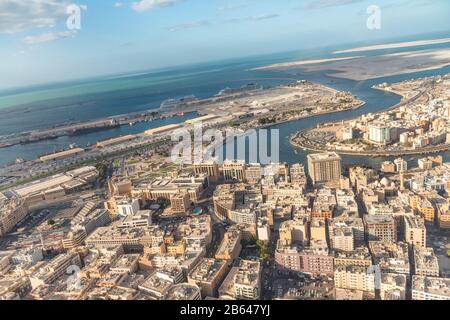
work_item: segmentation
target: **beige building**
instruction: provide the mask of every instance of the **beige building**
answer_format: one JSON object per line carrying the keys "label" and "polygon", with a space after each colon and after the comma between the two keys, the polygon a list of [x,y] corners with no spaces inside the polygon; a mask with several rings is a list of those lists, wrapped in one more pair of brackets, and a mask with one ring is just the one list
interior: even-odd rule
{"label": "beige building", "polygon": [[414,255],[415,274],[417,275],[433,277],[439,277],[439,261],[432,248],[414,247],[413,251]]}
{"label": "beige building", "polygon": [[446,278],[430,277],[416,275],[412,277],[412,300],[450,300],[450,279]]}
{"label": "beige building", "polygon": [[258,163],[254,164],[250,164],[246,166],[245,171],[245,181],[248,183],[253,184],[257,183],[261,180],[262,176],[262,169],[260,164]]}
{"label": "beige building", "polygon": [[54,161],[72,157],[83,154],[85,150],[81,148],[74,148],[72,149],[71,149],[55,153],[49,155],[41,156],[39,159],[40,161],[45,162]]}
{"label": "beige building", "polygon": [[98,147],[96,148],[104,148],[115,145],[120,144],[126,142],[128,142],[137,138],[135,135],[125,135],[127,136],[122,136],[97,142],[96,146]]}
{"label": "beige building", "polygon": [[170,198],[171,210],[173,214],[183,214],[187,213],[190,209],[191,207],[191,203],[189,195],[187,192],[180,192],[180,193],[172,195]]}
{"label": "beige building", "polygon": [[280,225],[279,232],[280,241],[286,245],[290,245],[293,243],[301,243],[306,242],[309,238],[309,218],[303,217],[304,218],[293,220],[289,220],[284,222]]}
{"label": "beige building", "polygon": [[248,260],[240,260],[238,264],[231,269],[223,283],[219,289],[219,298],[223,300],[256,300],[260,299],[261,291],[261,281],[262,267],[260,261]]}
{"label": "beige building", "polygon": [[364,220],[366,231],[366,239],[369,241],[384,241],[397,242],[397,231],[396,222],[392,215],[381,214],[379,215],[365,215]]}
{"label": "beige building", "polygon": [[180,254],[184,254],[186,250],[186,246],[185,241],[181,240],[166,245],[166,249],[168,254],[172,254],[176,255]]}
{"label": "beige building", "polygon": [[338,288],[363,291],[375,295],[375,277],[374,273],[368,273],[367,268],[358,266],[336,266],[334,273],[334,279],[335,287]]}
{"label": "beige building", "polygon": [[422,247],[426,247],[426,231],[424,219],[418,217],[404,216],[405,236],[405,242],[406,242],[412,245]]}
{"label": "beige building", "polygon": [[68,233],[66,237],[62,240],[64,249],[69,250],[75,248],[84,244],[84,240],[88,237],[85,230],[80,228],[80,229],[73,230]]}
{"label": "beige building", "polygon": [[407,276],[403,274],[387,273],[382,273],[381,277],[380,296],[382,300],[406,300],[407,280]]}
{"label": "beige building", "polygon": [[165,300],[177,300],[190,301],[201,300],[201,291],[199,287],[198,286],[186,283],[182,283],[175,285],[168,290],[166,296]]}
{"label": "beige building", "polygon": [[335,249],[349,252],[354,250],[354,238],[352,228],[348,227],[338,227],[340,228],[336,228],[332,229],[333,234],[329,236],[331,240],[332,238],[332,247]]}
{"label": "beige building", "polygon": [[28,213],[28,208],[25,202],[22,198],[18,198],[8,199],[0,192],[0,237],[4,236],[14,228],[21,220],[25,218]]}
{"label": "beige building", "polygon": [[408,244],[403,242],[398,242],[394,243],[389,241],[369,241],[369,248],[372,255],[374,264],[376,265],[380,265],[381,271],[387,273],[395,273],[409,275],[410,273],[410,266],[409,251]]}
{"label": "beige building", "polygon": [[188,283],[197,285],[201,289],[202,297],[213,297],[217,296],[218,287],[221,282],[224,278],[228,270],[227,261],[208,258],[204,258],[200,260],[200,261],[188,275]]}
{"label": "beige building", "polygon": [[326,231],[326,223],[324,219],[318,218],[313,218],[312,220],[311,218],[310,229],[310,239],[313,240],[318,240],[325,241],[327,240]]}
{"label": "beige building", "polygon": [[224,235],[223,241],[222,241],[217,250],[215,256],[216,259],[229,261],[230,262],[239,256],[242,248],[241,244],[242,234],[240,230],[236,227],[231,227]]}
{"label": "beige building", "polygon": [[194,171],[196,175],[204,174],[208,176],[209,178],[217,181],[219,177],[220,173],[219,172],[219,166],[216,161],[206,161],[196,164],[194,164]]}
{"label": "beige building", "polygon": [[340,156],[335,153],[324,153],[320,154],[310,154],[307,156],[308,162],[308,172],[314,184],[325,184],[330,183],[339,185],[339,181],[341,177],[341,160]]}
{"label": "beige building", "polygon": [[79,254],[74,252],[69,252],[64,254],[59,255],[47,263],[37,271],[30,276],[30,279],[33,290],[34,289],[42,285],[46,285],[51,284],[59,278],[65,274],[70,266],[74,266],[81,267],[81,260]]}
{"label": "beige building", "polygon": [[361,246],[356,248],[352,251],[345,251],[337,250],[335,251],[334,264],[336,266],[358,266],[367,268],[372,265],[372,257],[367,247],[365,246]]}
{"label": "beige building", "polygon": [[167,134],[172,131],[182,128],[184,126],[181,124],[170,124],[168,125],[156,128],[150,129],[146,131],[145,132],[146,135],[151,136],[161,134]]}
{"label": "beige building", "polygon": [[224,161],[222,169],[223,170],[223,174],[225,181],[231,181],[235,180],[240,181],[244,181],[245,179],[245,170],[246,168],[245,161],[237,160],[234,161],[230,160],[226,160],[228,161]]}
{"label": "beige building", "polygon": [[[347,243],[347,236],[345,236],[345,232],[350,229],[352,233],[352,235],[354,242],[354,247],[362,246],[365,242],[365,232],[363,220],[360,218],[342,216],[344,217],[338,217],[328,221],[328,233],[331,247],[334,248],[335,244],[334,236],[340,234],[338,230],[342,230],[344,233],[344,244]],[[347,247],[346,245],[343,246]]]}

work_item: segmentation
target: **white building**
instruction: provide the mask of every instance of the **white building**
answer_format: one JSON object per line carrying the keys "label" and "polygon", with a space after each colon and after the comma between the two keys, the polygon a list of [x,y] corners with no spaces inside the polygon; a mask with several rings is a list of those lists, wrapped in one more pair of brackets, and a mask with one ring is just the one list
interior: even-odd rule
{"label": "white building", "polygon": [[117,204],[117,206],[119,215],[126,216],[131,215],[135,215],[140,209],[139,200],[137,199],[129,199],[121,201]]}
{"label": "white building", "polygon": [[383,125],[377,124],[372,124],[370,125],[369,126],[369,140],[376,143],[381,144],[386,144],[391,142],[391,128],[388,127]]}

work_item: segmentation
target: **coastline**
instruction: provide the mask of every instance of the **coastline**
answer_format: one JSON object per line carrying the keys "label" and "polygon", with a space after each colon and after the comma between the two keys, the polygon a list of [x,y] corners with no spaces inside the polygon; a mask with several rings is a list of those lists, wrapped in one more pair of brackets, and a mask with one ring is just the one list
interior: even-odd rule
{"label": "coastline", "polygon": [[296,135],[291,136],[289,140],[292,146],[299,149],[316,152],[334,152],[338,154],[350,156],[357,156],[380,157],[402,156],[411,155],[416,155],[423,154],[423,155],[450,151],[450,144],[439,146],[429,147],[418,150],[393,151],[391,152],[365,152],[340,150],[330,149],[324,149],[314,148],[307,145],[301,145],[293,140],[299,135],[295,134]]}
{"label": "coastline", "polygon": [[[326,111],[299,117],[277,122],[278,123],[273,123],[262,125],[257,126],[252,129],[256,130],[261,129],[269,129],[278,125],[284,124],[296,121],[315,117],[327,114],[331,114],[341,112],[356,110],[364,106],[367,102],[362,100],[359,104],[351,108],[344,110],[340,110]],[[225,139],[227,140],[220,143],[216,143],[212,145],[208,145],[206,148],[208,149],[211,148],[215,150],[220,146],[221,144],[224,148],[228,142],[231,142],[230,138]],[[238,138],[245,135],[245,131],[233,137],[234,140],[234,138]],[[327,87],[328,88],[337,91],[336,89]]]}
{"label": "coastline", "polygon": [[[289,142],[294,148],[306,150],[314,152],[334,152],[338,154],[350,156],[386,157],[411,155],[428,154],[438,153],[450,151],[450,144],[445,144],[412,150],[384,151],[355,151],[326,148],[318,148],[313,146],[295,141],[298,137],[304,133],[314,129],[315,128],[310,128],[298,131],[289,137]],[[404,93],[392,89],[388,90],[375,85],[371,88],[378,90],[392,93],[402,97],[401,101],[393,106],[381,111],[374,113],[379,114],[389,111],[395,110],[414,101],[423,95],[426,91],[418,90],[413,96],[408,99]],[[332,122],[326,124],[332,126],[341,122]],[[344,121],[345,122],[349,122],[358,118],[351,118]]]}

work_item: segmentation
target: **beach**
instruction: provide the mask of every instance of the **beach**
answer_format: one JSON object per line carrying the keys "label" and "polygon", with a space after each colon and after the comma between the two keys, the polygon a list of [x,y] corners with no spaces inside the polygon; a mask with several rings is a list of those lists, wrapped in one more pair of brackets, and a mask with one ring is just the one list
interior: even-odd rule
{"label": "beach", "polygon": [[341,54],[359,52],[373,51],[380,50],[395,49],[412,47],[419,46],[434,45],[439,44],[450,43],[450,38],[442,38],[444,39],[424,40],[406,42],[392,43],[377,45],[361,47],[345,50],[338,51],[334,51],[333,54]]}

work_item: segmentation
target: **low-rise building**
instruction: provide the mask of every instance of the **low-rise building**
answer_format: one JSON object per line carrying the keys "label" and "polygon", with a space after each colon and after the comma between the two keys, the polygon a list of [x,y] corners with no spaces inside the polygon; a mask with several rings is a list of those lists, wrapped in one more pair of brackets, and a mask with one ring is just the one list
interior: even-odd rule
{"label": "low-rise building", "polygon": [[262,267],[260,261],[248,260],[240,260],[230,271],[219,289],[219,297],[222,299],[245,300],[256,300],[260,299],[261,289],[261,279]]}
{"label": "low-rise building", "polygon": [[320,241],[311,241],[311,246],[306,246],[296,243],[289,245],[286,244],[281,241],[278,241],[277,248],[275,254],[275,260],[279,268],[294,271],[312,274],[315,275],[332,275],[334,272],[334,259],[332,254],[328,249],[326,242]]}
{"label": "low-rise building", "polygon": [[369,250],[366,246],[361,246],[356,248],[352,251],[335,250],[334,265],[337,266],[359,266],[369,268],[372,264],[372,257]]}
{"label": "low-rise building", "polygon": [[390,242],[382,241],[370,241],[369,244],[369,248],[373,258],[374,265],[380,265],[381,272],[390,273],[395,273],[409,275],[410,273],[410,263],[408,249],[408,244],[401,242],[394,243]]}
{"label": "low-rise building", "polygon": [[51,284],[66,273],[70,273],[76,270],[70,271],[69,267],[74,266],[81,267],[81,260],[79,254],[74,252],[69,252],[64,254],[59,255],[47,263],[37,271],[30,276],[30,279],[33,290],[34,289],[42,285],[46,285]]}
{"label": "low-rise building", "polygon": [[181,283],[171,287],[167,292],[166,296],[166,300],[178,300],[191,301],[200,300],[202,299],[201,292],[200,288],[196,285],[185,283]]}
{"label": "low-rise building", "polygon": [[230,227],[224,235],[223,240],[216,251],[215,258],[221,260],[226,260],[230,262],[239,256],[242,248],[241,243],[242,238],[241,231],[236,227]]}
{"label": "low-rise building", "polygon": [[446,278],[431,277],[416,275],[412,276],[412,300],[450,300],[450,279]]}
{"label": "low-rise building", "polygon": [[338,288],[354,290],[358,290],[370,293],[371,295],[375,295],[375,277],[374,273],[367,272],[367,268],[358,266],[336,266],[334,273],[334,279],[335,287]]}
{"label": "low-rise building", "polygon": [[226,261],[208,258],[204,258],[200,260],[200,261],[188,275],[188,283],[197,285],[201,290],[203,297],[213,297],[217,296],[217,292],[219,285],[226,275],[228,269]]}
{"label": "low-rise building", "polygon": [[439,277],[439,264],[438,259],[434,252],[433,248],[414,247],[413,251],[414,257],[415,275],[427,276],[432,277]]}
{"label": "low-rise building", "polygon": [[389,273],[381,273],[381,279],[380,296],[382,300],[406,300],[407,280],[407,276],[403,274]]}
{"label": "low-rise building", "polygon": [[418,217],[404,216],[404,221],[405,233],[404,231],[405,242],[406,242],[412,245],[422,247],[426,247],[426,231],[424,219]]}

